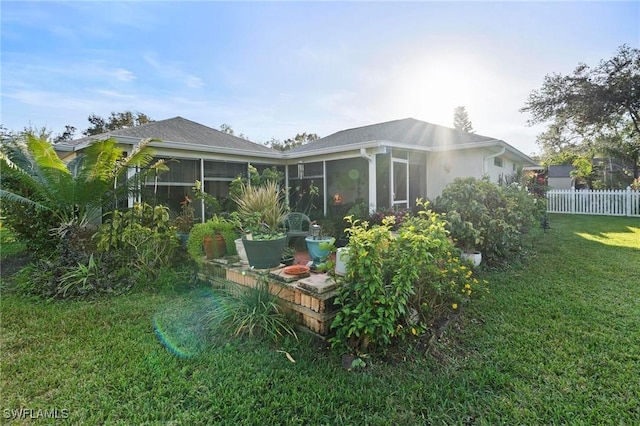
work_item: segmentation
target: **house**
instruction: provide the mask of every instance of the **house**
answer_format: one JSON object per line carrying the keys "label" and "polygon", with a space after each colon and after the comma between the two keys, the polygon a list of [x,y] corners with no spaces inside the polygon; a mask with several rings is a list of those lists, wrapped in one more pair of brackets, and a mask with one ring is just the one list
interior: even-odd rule
{"label": "house", "polygon": [[260,170],[274,165],[285,173],[285,186],[303,191],[313,186],[318,189],[317,211],[321,214],[343,213],[346,207],[362,201],[372,210],[379,208],[411,208],[418,197],[433,199],[456,177],[481,177],[487,175],[494,182],[524,166],[537,165],[532,159],[502,140],[460,131],[410,118],[375,124],[341,131],[285,152],[281,152],[219,131],[180,117],[176,117],[139,126],[84,138],[56,147],[63,158],[83,149],[94,140],[114,137],[125,146],[132,147],[144,138],[157,138],[163,141],[151,143],[158,157],[167,160],[170,171],[145,182],[146,190],[152,189],[155,199],[176,209],[197,180],[203,182],[205,191],[219,198],[228,197],[228,183],[239,175],[247,176],[249,163]]}
{"label": "house", "polygon": [[571,174],[574,170],[574,166],[570,165],[548,165],[548,186],[553,189],[570,189],[574,188],[575,181]]}

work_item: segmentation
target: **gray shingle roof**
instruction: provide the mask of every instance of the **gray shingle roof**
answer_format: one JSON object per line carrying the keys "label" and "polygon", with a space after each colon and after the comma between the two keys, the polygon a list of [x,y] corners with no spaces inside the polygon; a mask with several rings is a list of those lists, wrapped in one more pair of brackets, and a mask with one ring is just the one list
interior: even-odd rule
{"label": "gray shingle roof", "polygon": [[123,129],[116,130],[71,141],[67,145],[78,147],[83,147],[95,140],[105,139],[109,137],[123,137],[139,139],[154,138],[177,144],[199,145],[205,148],[209,148],[245,150],[252,153],[260,152],[267,153],[276,152],[270,148],[214,129],[198,123],[179,117],[169,119],[152,122],[144,125]]}
{"label": "gray shingle roof", "polygon": [[454,129],[410,118],[404,119],[375,124],[341,131],[293,149],[289,153],[299,153],[343,147],[353,144],[374,141],[385,141],[413,145],[417,147],[424,147],[429,148],[461,145],[492,141],[497,139],[460,131]]}

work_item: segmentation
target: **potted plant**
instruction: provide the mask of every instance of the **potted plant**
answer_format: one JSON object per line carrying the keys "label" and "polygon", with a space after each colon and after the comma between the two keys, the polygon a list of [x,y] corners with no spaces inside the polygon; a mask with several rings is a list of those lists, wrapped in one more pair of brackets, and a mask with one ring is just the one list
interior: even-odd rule
{"label": "potted plant", "polygon": [[447,214],[448,222],[448,229],[456,247],[460,248],[462,252],[461,256],[462,258],[471,262],[477,267],[482,261],[482,253],[475,248],[482,243],[481,233],[475,228],[471,222],[467,221],[463,221],[460,215],[457,211],[452,211]]}
{"label": "potted plant", "polygon": [[287,266],[293,265],[295,258],[296,251],[295,248],[289,246],[284,248],[284,250],[281,257],[281,263]]}
{"label": "potted plant", "polygon": [[233,200],[238,206],[237,212],[245,232],[243,243],[250,266],[259,269],[264,269],[276,267],[280,264],[282,253],[286,244],[286,235],[280,227],[287,210],[284,205],[284,193],[274,181],[268,181],[260,185],[250,185],[242,183],[237,194],[233,195]]}
{"label": "potted plant", "polygon": [[235,254],[236,250],[233,242],[237,236],[237,230],[234,222],[218,216],[215,216],[205,222],[196,224],[191,228],[187,242],[187,250],[189,254],[197,263],[201,263],[205,254],[208,259],[222,257],[226,254]]}
{"label": "potted plant", "polygon": [[181,210],[179,214],[174,221],[174,226],[176,227],[178,235],[181,241],[183,246],[186,247],[186,242],[188,238],[189,233],[195,221],[194,210],[191,205],[192,201],[186,194],[184,199],[181,203]]}

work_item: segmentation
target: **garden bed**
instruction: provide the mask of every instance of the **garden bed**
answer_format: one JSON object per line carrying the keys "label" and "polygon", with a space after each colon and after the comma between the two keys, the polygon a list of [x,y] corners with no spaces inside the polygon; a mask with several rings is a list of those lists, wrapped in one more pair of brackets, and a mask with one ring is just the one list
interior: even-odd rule
{"label": "garden bed", "polygon": [[248,266],[230,262],[226,259],[216,259],[212,260],[206,260],[200,274],[200,278],[211,283],[214,287],[236,285],[249,288],[256,288],[262,276],[266,275],[270,293],[278,297],[278,302],[285,311],[294,313],[297,323],[322,336],[329,334],[331,324],[337,313],[337,308],[334,304],[336,294],[336,283],[327,273],[312,273],[299,276],[289,275],[284,272],[285,267],[280,267],[269,270],[252,271]]}

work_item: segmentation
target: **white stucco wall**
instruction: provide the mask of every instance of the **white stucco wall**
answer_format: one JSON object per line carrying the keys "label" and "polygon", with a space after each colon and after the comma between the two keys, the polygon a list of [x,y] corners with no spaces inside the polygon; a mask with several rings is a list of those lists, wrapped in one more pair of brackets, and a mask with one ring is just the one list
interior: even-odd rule
{"label": "white stucco wall", "polygon": [[520,166],[511,159],[501,154],[502,162],[502,166],[496,166],[493,158],[489,158],[496,153],[494,150],[480,148],[445,152],[434,152],[430,153],[427,163],[427,198],[434,199],[441,194],[444,187],[458,177],[470,177],[481,178],[487,174],[492,182],[498,183],[501,176],[504,177],[513,173]]}
{"label": "white stucco wall", "polygon": [[477,149],[466,150],[443,152],[434,152],[430,153],[427,163],[427,197],[432,200],[442,193],[444,187],[458,177],[482,177],[483,169],[484,150]]}

